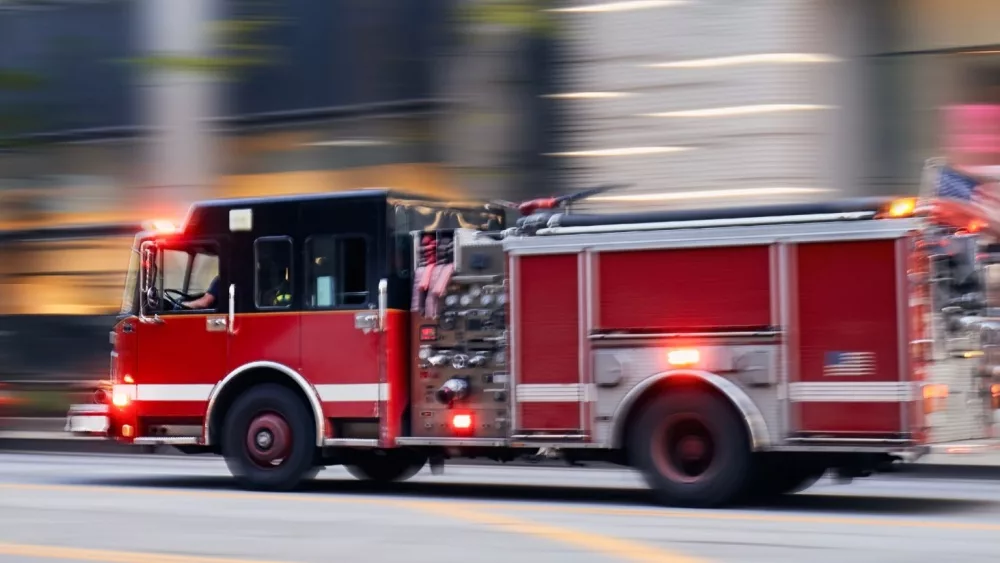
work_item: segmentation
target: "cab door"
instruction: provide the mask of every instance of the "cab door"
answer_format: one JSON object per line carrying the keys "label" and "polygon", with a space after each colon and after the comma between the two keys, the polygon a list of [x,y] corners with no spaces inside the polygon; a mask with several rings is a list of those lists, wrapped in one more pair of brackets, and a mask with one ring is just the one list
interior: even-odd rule
{"label": "cab door", "polygon": [[385,221],[379,201],[373,197],[353,200],[337,198],[304,206],[300,212],[303,244],[301,340],[302,374],[315,385],[335,438],[378,438],[378,419],[384,391],[384,339],[373,323],[377,321],[378,287],[382,268],[385,242],[376,234],[383,231]]}
{"label": "cab door", "polygon": [[[146,417],[192,417],[192,425],[200,424],[212,388],[226,373],[228,339],[227,322],[226,280],[223,261],[225,240],[208,238],[196,240],[166,239],[143,245],[142,254],[147,262],[152,258],[152,267],[144,267],[141,322],[136,324],[138,355],[136,372],[133,376],[137,411]],[[204,298],[211,287],[214,291],[210,301]]]}

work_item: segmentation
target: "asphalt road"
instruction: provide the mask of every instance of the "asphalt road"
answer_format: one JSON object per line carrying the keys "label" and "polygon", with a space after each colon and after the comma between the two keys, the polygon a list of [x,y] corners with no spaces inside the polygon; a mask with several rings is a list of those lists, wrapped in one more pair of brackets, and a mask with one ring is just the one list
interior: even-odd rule
{"label": "asphalt road", "polygon": [[304,492],[289,494],[252,493],[234,489],[221,462],[214,458],[0,454],[0,562],[108,561],[117,563],[376,562],[588,562],[612,561],[814,563],[997,561],[1000,554],[1000,482],[915,479],[885,476],[845,485],[822,482],[810,490],[773,505],[714,511],[666,509],[653,505],[635,473],[618,470],[530,468],[449,467],[443,476],[421,475],[409,482],[381,488],[353,480],[341,469],[329,469]]}

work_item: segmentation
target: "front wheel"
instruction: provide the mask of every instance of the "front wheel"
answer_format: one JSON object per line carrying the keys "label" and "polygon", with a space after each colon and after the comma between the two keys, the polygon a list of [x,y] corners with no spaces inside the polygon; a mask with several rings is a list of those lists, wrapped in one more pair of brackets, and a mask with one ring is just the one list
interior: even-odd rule
{"label": "front wheel", "polygon": [[745,491],[751,467],[751,455],[747,433],[742,421],[727,402],[709,393],[685,391],[677,392],[668,391],[648,404],[639,415],[631,429],[628,447],[632,465],[642,471],[657,498],[665,504],[690,507],[713,507],[731,503]]}
{"label": "front wheel", "polygon": [[316,431],[309,407],[292,391],[280,385],[266,384],[251,388],[237,399],[227,415],[223,429],[222,452],[230,471],[241,485],[249,489],[278,491],[294,489],[302,481],[316,475]]}

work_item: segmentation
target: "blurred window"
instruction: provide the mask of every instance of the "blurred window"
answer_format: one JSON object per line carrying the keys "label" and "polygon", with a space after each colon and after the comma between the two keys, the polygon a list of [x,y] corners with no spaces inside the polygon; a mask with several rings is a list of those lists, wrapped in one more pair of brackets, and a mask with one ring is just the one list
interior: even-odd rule
{"label": "blurred window", "polygon": [[203,294],[207,292],[213,279],[219,275],[219,259],[217,255],[200,253],[194,255],[188,287],[186,292],[190,294]]}
{"label": "blurred window", "polygon": [[306,242],[308,307],[314,309],[339,308],[357,308],[366,306],[369,302],[368,276],[367,241],[364,237],[321,235],[310,237]]}
{"label": "blurred window", "polygon": [[257,309],[283,309],[290,308],[292,303],[292,268],[293,246],[291,239],[284,237],[270,237],[257,239],[254,244],[255,262],[255,304]]}

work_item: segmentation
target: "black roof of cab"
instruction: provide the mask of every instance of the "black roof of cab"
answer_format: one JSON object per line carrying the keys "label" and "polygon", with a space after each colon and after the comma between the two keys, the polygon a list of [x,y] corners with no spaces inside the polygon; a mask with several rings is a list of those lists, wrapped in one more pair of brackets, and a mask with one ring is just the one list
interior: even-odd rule
{"label": "black roof of cab", "polygon": [[503,218],[503,208],[482,202],[461,201],[457,202],[381,188],[369,188],[344,191],[257,197],[219,199],[200,201],[191,206],[182,226],[182,231],[189,234],[222,234],[228,231],[228,214],[230,210],[250,208],[254,210],[255,215],[265,211],[269,214],[291,218],[295,216],[295,211],[303,204],[330,204],[338,201],[359,203],[368,202],[375,204],[400,205],[458,210],[472,212],[496,214]]}

